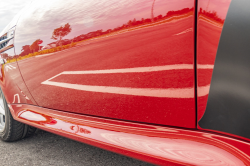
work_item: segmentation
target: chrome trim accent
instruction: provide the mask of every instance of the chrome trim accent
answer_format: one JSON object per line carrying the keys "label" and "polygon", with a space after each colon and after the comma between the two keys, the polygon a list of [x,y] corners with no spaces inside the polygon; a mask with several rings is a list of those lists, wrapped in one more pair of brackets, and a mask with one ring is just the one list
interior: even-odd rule
{"label": "chrome trim accent", "polygon": [[14,36],[11,37],[0,41],[0,44],[2,44],[9,41],[10,40],[14,38]]}

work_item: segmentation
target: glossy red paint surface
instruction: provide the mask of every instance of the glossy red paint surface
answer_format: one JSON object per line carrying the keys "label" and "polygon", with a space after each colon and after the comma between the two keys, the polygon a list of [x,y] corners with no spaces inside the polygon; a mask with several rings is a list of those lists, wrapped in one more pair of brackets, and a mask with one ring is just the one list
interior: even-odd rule
{"label": "glossy red paint surface", "polygon": [[14,117],[17,120],[42,129],[73,139],[119,153],[140,159],[157,164],[162,165],[172,164],[177,165],[210,165],[208,166],[233,165],[238,166],[250,164],[250,143],[227,137],[210,133],[197,131],[180,129],[135,123],[99,118],[53,110],[43,108],[35,106],[19,104],[8,105]]}
{"label": "glossy red paint surface", "polygon": [[7,38],[7,37],[11,31],[13,35],[13,37],[0,51],[0,57],[4,62],[4,64],[0,64],[1,69],[0,74],[0,85],[3,92],[5,96],[7,103],[16,103],[31,104],[36,105],[36,103],[30,93],[26,86],[26,85],[20,73],[19,67],[16,61],[16,57],[14,47],[15,33],[17,22],[20,17],[22,14],[26,9],[27,8],[24,8],[17,14],[3,30],[0,34],[0,38],[4,36]]}
{"label": "glossy red paint surface", "polygon": [[[197,109],[198,114],[197,117],[197,121],[199,121],[203,115],[205,111],[209,92],[209,89],[212,77],[213,68],[215,60],[221,34],[224,23],[231,0],[203,0],[198,2],[198,7],[197,12],[198,10],[197,31],[197,87],[198,85],[197,91],[198,95],[197,96]],[[203,95],[204,91],[199,88],[204,86],[208,87],[207,90],[206,95]],[[199,66],[203,66],[204,68],[200,70]]]}
{"label": "glossy red paint surface", "polygon": [[[1,65],[0,81],[0,85],[2,90],[5,95],[6,101],[9,103],[18,103],[31,104],[35,104],[35,103],[26,86],[23,80],[21,75],[16,61],[15,60],[10,63],[9,64],[7,59],[11,59],[13,60],[15,55],[14,51],[14,47],[2,53],[0,53],[1,58],[3,58],[6,63]],[[13,41],[10,41],[9,44],[13,43]]]}
{"label": "glossy red paint surface", "polygon": [[[8,54],[8,63],[2,65],[0,80],[1,87],[6,97],[9,107],[14,118],[19,121],[69,138],[160,165],[250,165],[250,145],[249,140],[231,135],[225,136],[221,133],[214,134],[209,131],[202,131],[183,129],[152,125],[140,124],[142,122],[190,128],[196,128],[194,73],[194,0],[176,1],[172,0],[162,1],[153,0],[123,1],[109,1],[100,3],[100,1],[84,2],[78,0],[62,3],[62,0],[33,3],[27,11],[22,14],[17,26],[15,41],[16,58],[13,49],[3,52]],[[204,0],[198,2],[197,39],[197,83],[198,121],[205,111],[214,62],[225,17],[231,0]],[[101,117],[134,121],[138,123],[106,119]],[[100,117],[86,116],[93,115]]]}
{"label": "glossy red paint surface", "polygon": [[[65,1],[59,0],[50,2],[36,1],[30,7],[20,18],[18,22],[15,41],[15,48],[19,67],[26,84],[32,95],[39,106],[70,112],[134,121],[168,125],[191,128],[196,128],[195,120],[194,63],[194,0],[183,0],[179,1],[171,0],[162,1],[148,0],[142,0],[106,1]],[[208,87],[201,87],[202,91]],[[41,39],[43,43],[39,44]]]}

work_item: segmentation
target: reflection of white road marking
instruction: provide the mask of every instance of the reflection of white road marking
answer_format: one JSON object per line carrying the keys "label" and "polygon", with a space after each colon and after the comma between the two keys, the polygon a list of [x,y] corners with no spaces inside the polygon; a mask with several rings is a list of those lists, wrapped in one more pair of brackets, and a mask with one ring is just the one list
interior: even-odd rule
{"label": "reflection of white road marking", "polygon": [[24,93],[24,92],[20,90],[23,96],[28,100],[30,100]]}
{"label": "reflection of white road marking", "polygon": [[18,104],[19,102],[20,104],[20,99],[19,94],[15,94],[14,97],[13,102],[11,103],[15,103],[15,98],[17,97]]}
{"label": "reflection of white road marking", "polygon": [[214,65],[204,64],[206,65],[198,64],[197,67],[197,69],[213,69],[214,67]]}
{"label": "reflection of white road marking", "polygon": [[10,70],[15,69],[17,68],[11,65],[6,65],[5,69],[6,69],[7,72],[10,68]]}
{"label": "reflection of white road marking", "polygon": [[177,34],[174,35],[179,35],[189,32],[193,31],[193,28],[188,28],[190,29],[187,29],[184,31]]}
{"label": "reflection of white road marking", "polygon": [[9,65],[12,69],[16,69],[17,68],[11,65]]}
{"label": "reflection of white road marking", "polygon": [[72,89],[87,91],[94,92],[111,93],[115,94],[132,95],[139,96],[158,97],[162,97],[167,98],[165,97],[172,98],[193,98],[194,96],[194,89],[192,88],[176,89],[170,88],[172,89],[164,89],[136,88],[128,88],[118,87],[98,86],[83,85],[64,83],[55,82],[49,81],[48,81],[41,83],[44,84],[51,85],[61,87]]}
{"label": "reflection of white road marking", "polygon": [[210,84],[209,85],[198,87],[197,91],[198,95],[198,97],[200,97],[205,96],[209,94]]}
{"label": "reflection of white road marking", "polygon": [[117,73],[131,73],[148,72],[153,72],[160,71],[173,70],[188,69],[192,69],[195,67],[191,64],[181,64],[179,65],[169,65],[161,66],[143,67],[132,68],[118,69],[109,69],[105,70],[81,71],[65,71],[60,74],[100,74]]}
{"label": "reflection of white road marking", "polygon": [[[171,70],[189,69],[193,69],[193,65],[191,64],[181,64],[179,65],[154,66],[152,67],[141,67],[135,68],[117,69],[98,70],[88,71],[65,71],[41,83],[42,84],[50,85],[60,87],[78,90],[94,92],[108,93],[117,94],[129,95],[142,96],[152,97],[173,98],[194,98],[194,89],[193,87],[189,88],[169,88],[165,89],[161,88],[142,88],[120,87],[103,86],[89,85],[83,85],[66,83],[50,81],[50,80],[55,78],[61,75],[66,74],[72,75],[73,74],[98,74],[121,73],[130,73],[147,72],[151,72]],[[209,89],[209,85],[203,87],[199,87],[199,94],[202,96],[206,96],[204,95],[208,94]],[[213,65],[199,65],[198,67],[202,69],[213,69]]]}
{"label": "reflection of white road marking", "polygon": [[[169,65],[161,66],[143,67],[132,68],[118,69],[112,69],[102,70],[78,71],[65,71],[59,74],[100,74],[117,73],[131,73],[148,72],[152,72],[161,71],[172,70],[189,69],[194,69],[194,66],[191,64],[179,64],[177,65]],[[199,69],[213,69],[213,66],[215,65],[204,65],[198,64],[197,67]]]}

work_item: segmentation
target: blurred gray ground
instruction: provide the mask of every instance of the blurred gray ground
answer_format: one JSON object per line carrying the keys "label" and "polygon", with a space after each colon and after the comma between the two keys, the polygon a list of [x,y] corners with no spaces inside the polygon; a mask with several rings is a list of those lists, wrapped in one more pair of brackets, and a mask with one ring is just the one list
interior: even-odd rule
{"label": "blurred gray ground", "polygon": [[39,130],[33,137],[27,138],[17,142],[9,143],[4,142],[0,140],[0,166],[22,166],[24,165],[31,166],[35,165],[40,166],[46,166],[50,165],[57,166],[90,166],[88,165],[101,166],[105,165],[112,166],[122,165],[129,166],[151,166],[151,164],[146,163],[127,157],[104,150],[85,144],[68,139],[60,136],[43,131]]}

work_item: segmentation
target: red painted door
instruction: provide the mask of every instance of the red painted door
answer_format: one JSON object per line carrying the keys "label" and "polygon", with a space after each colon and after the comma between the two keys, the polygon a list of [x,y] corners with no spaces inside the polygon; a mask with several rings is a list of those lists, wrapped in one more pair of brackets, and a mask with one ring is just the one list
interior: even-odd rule
{"label": "red painted door", "polygon": [[135,0],[113,0],[105,1],[101,0],[89,1],[76,0],[72,1],[58,0],[54,1],[34,1],[26,12],[20,18],[17,27],[15,40],[17,60],[22,75],[32,95],[39,106],[71,112],[89,115],[134,121],[192,128],[195,128],[194,54],[194,0]]}

